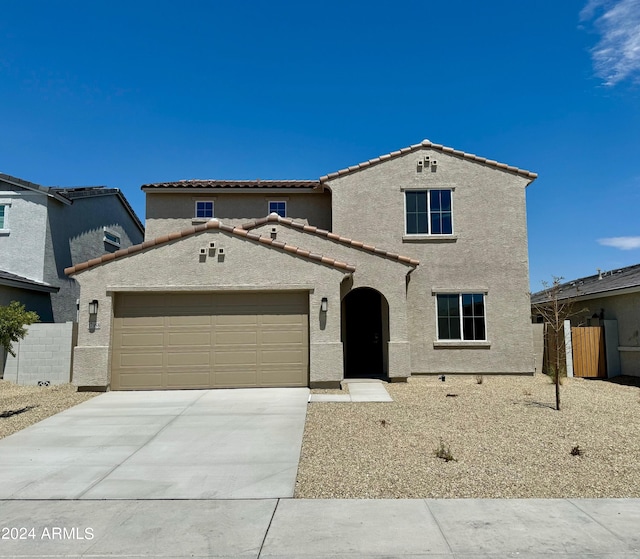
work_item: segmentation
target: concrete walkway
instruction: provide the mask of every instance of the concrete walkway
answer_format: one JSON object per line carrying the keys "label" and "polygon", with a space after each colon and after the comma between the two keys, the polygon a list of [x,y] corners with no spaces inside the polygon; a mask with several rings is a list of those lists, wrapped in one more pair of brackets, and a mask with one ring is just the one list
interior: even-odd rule
{"label": "concrete walkway", "polygon": [[0,501],[0,529],[9,529],[0,533],[0,557],[61,557],[176,558],[199,557],[307,559],[316,558],[417,558],[430,559],[463,558],[467,559],[515,557],[529,559],[636,558],[640,556],[640,499],[615,500],[323,500],[266,499],[262,500],[80,501]]}
{"label": "concrete walkway", "polygon": [[134,392],[111,392],[103,394],[43,421],[0,441],[0,499],[244,499],[293,497],[309,392],[307,388],[279,389],[265,389]]}
{"label": "concrete walkway", "polygon": [[348,394],[311,394],[309,398],[309,402],[393,402],[385,387],[385,383],[376,379],[348,379],[341,382],[348,385]]}

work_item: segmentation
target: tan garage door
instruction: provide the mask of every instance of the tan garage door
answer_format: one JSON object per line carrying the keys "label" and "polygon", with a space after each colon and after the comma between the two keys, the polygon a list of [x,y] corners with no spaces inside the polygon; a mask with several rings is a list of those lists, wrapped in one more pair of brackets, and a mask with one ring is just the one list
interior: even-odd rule
{"label": "tan garage door", "polygon": [[115,390],[298,386],[308,386],[308,295],[304,293],[235,293],[231,294],[121,293],[115,296],[112,342],[111,387]]}

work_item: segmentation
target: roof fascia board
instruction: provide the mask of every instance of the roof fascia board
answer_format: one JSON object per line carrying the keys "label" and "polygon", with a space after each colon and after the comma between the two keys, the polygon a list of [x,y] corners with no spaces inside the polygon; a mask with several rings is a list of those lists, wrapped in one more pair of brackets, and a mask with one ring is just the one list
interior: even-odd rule
{"label": "roof fascia board", "polygon": [[54,192],[52,192],[50,188],[39,185],[18,179],[5,174],[0,173],[0,180],[17,187],[43,194],[60,202],[66,205],[70,205],[73,203],[66,198]]}
{"label": "roof fascia board", "polygon": [[485,165],[525,178],[529,179],[527,186],[538,177],[537,173],[532,172],[492,160],[439,144],[433,143],[425,139],[421,143],[412,145],[401,149],[337,171],[321,177],[319,182],[324,183],[378,164],[419,150],[423,148],[427,148],[439,151],[445,154],[454,156]]}
{"label": "roof fascia board", "polygon": [[304,194],[316,194],[322,191],[317,187],[299,187],[277,188],[253,186],[255,187],[196,187],[192,188],[186,187],[169,187],[165,188],[145,187],[141,188],[143,192],[157,194],[178,194],[195,193],[212,194],[214,191],[216,194],[265,194],[269,193],[274,194],[291,194],[295,193]]}
{"label": "roof fascia board", "polygon": [[42,292],[52,293],[56,293],[59,291],[59,287],[49,286],[36,284],[28,282],[23,282],[18,280],[14,280],[5,278],[0,278],[0,285],[33,291]]}

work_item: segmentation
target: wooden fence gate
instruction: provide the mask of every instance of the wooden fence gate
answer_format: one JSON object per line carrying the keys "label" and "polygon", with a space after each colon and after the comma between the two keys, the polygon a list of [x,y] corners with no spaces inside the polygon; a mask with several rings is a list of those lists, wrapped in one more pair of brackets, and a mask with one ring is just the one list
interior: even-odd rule
{"label": "wooden fence gate", "polygon": [[604,328],[600,326],[593,327],[571,327],[572,341],[573,369],[575,377],[603,378],[607,378],[606,368],[604,334]]}

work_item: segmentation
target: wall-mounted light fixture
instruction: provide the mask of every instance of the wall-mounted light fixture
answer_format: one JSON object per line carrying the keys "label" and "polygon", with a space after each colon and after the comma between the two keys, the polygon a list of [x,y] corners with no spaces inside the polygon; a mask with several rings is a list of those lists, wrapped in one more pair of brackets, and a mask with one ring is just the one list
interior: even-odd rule
{"label": "wall-mounted light fixture", "polygon": [[98,311],[98,307],[99,305],[98,300],[93,299],[95,300],[90,301],[89,304],[89,314],[92,315],[96,315]]}
{"label": "wall-mounted light fixture", "polygon": [[328,308],[328,299],[325,297],[324,296],[321,300],[321,306],[320,308],[322,312],[327,312]]}

